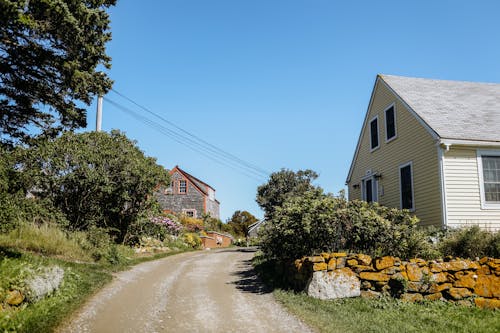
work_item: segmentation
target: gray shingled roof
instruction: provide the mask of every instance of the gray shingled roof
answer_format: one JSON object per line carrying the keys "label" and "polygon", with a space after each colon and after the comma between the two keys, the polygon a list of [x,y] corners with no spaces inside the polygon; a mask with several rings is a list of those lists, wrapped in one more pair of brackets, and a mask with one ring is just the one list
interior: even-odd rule
{"label": "gray shingled roof", "polygon": [[486,141],[500,141],[500,84],[451,81],[404,77],[388,75],[379,76],[409,105],[418,116],[442,138],[452,139]]}

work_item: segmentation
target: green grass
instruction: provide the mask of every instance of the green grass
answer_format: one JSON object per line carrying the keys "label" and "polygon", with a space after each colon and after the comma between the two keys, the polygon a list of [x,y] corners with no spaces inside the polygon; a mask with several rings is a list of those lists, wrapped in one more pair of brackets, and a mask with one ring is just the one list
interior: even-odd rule
{"label": "green grass", "polygon": [[303,293],[297,293],[276,289],[274,293],[276,299],[281,303],[292,313],[319,332],[344,333],[355,332],[372,333],[379,332],[383,333],[420,332],[470,332],[495,333],[500,332],[500,311],[486,310],[473,307],[467,307],[438,301],[419,304],[415,303],[406,303],[392,299],[371,300],[358,298],[324,301],[309,297]]}

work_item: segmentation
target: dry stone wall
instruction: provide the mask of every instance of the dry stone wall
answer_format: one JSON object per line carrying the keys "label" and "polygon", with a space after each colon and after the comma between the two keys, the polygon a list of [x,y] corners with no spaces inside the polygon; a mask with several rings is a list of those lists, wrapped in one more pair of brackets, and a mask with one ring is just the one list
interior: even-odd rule
{"label": "dry stone wall", "polygon": [[295,285],[304,285],[309,295],[323,299],[328,299],[359,296],[369,298],[376,298],[385,294],[408,301],[437,300],[447,300],[467,304],[473,303],[479,307],[490,308],[500,308],[500,259],[489,258],[485,257],[474,261],[455,258],[428,261],[421,259],[412,259],[408,261],[403,261],[396,257],[388,256],[375,258],[362,254],[332,253],[323,253],[318,256],[305,257],[295,261],[293,279]]}

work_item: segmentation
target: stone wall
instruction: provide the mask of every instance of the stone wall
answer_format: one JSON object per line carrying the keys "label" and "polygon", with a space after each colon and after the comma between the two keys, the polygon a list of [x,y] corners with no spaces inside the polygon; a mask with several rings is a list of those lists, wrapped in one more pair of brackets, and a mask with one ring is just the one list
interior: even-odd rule
{"label": "stone wall", "polygon": [[403,261],[398,258],[390,256],[375,258],[362,254],[330,253],[323,253],[318,256],[305,257],[295,261],[293,279],[294,285],[303,285],[310,296],[326,299],[361,296],[361,297],[374,298],[384,295],[388,295],[408,301],[437,300],[445,300],[491,308],[500,308],[500,259],[484,258],[473,261],[455,258],[448,258],[444,260],[434,260],[412,259],[408,261]]}

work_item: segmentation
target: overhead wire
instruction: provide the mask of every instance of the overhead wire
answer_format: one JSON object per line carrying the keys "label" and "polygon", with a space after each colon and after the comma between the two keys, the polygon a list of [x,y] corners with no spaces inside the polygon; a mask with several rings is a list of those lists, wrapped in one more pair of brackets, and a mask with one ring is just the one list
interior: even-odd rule
{"label": "overhead wire", "polygon": [[103,97],[104,100],[118,109],[126,113],[150,127],[167,136],[178,143],[187,147],[196,152],[201,154],[206,157],[215,162],[230,168],[245,175],[246,176],[258,181],[261,181],[267,177],[261,173],[259,173],[254,170],[247,167],[243,168],[241,165],[225,156],[219,156],[215,157],[210,154],[212,151],[192,140],[144,116],[139,113],[124,106],[106,97]]}
{"label": "overhead wire", "polygon": [[263,175],[267,177],[270,173],[262,168],[254,164],[248,162],[210,143],[196,135],[188,131],[177,125],[171,121],[160,115],[156,113],[116,90],[117,89],[111,89],[111,91],[133,104],[162,121],[166,123],[195,140],[206,147],[211,150],[215,153],[222,155],[246,167],[254,170]]}

